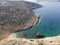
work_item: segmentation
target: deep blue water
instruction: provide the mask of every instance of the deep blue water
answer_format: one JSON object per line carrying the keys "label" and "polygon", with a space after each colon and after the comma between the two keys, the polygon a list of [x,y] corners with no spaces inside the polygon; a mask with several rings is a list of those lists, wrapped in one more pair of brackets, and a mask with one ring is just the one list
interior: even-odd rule
{"label": "deep blue water", "polygon": [[18,37],[25,37],[21,35],[23,34],[21,33],[26,32],[28,34],[26,38],[36,38],[36,33],[39,32],[47,37],[52,36],[60,35],[60,3],[58,2],[41,2],[41,3],[43,6],[44,7],[34,10],[34,12],[41,14],[42,18],[41,17],[41,22],[34,27],[30,29],[25,31],[19,32],[17,34]]}

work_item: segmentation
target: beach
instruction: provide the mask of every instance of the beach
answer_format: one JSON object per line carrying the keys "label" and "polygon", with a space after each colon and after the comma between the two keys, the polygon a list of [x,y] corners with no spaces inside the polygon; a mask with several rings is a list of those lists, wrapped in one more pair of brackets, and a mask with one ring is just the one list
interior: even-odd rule
{"label": "beach", "polygon": [[60,45],[60,35],[52,37],[49,37],[37,39],[32,39],[20,38],[16,38],[15,34],[14,33],[12,34],[7,38],[0,41],[0,45]]}

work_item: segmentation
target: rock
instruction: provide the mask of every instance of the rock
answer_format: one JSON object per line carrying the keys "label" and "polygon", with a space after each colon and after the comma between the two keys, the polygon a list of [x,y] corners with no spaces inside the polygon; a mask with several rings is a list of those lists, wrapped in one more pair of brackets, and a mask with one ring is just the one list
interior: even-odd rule
{"label": "rock", "polygon": [[27,36],[27,33],[25,32],[22,33],[23,36]]}
{"label": "rock", "polygon": [[37,38],[44,38],[45,36],[38,32],[36,35]]}

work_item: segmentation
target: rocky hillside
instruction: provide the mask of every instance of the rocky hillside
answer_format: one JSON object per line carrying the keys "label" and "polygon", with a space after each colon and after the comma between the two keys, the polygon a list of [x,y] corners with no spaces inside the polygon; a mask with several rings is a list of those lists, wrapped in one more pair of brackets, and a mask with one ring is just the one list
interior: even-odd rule
{"label": "rocky hillside", "polygon": [[[7,37],[12,33],[23,30],[29,29],[36,25],[38,23],[39,19],[41,16],[42,15],[37,14],[31,10],[38,8],[39,7],[41,7],[41,5],[35,3],[24,1],[8,1],[4,2],[3,0],[2,4],[0,1],[0,40],[1,40]],[[38,15],[40,16],[37,16]]]}

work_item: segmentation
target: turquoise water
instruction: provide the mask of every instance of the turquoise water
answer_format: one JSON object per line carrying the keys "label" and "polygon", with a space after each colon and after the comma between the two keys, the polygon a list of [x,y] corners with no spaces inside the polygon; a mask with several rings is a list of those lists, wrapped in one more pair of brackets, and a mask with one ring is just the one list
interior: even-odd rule
{"label": "turquoise water", "polygon": [[36,38],[36,33],[39,32],[45,36],[47,37],[52,36],[60,35],[60,3],[58,2],[47,2],[49,3],[45,2],[40,3],[44,6],[43,7],[38,9],[34,10],[34,12],[41,14],[42,18],[41,17],[41,22],[34,27],[30,29],[25,31],[17,32],[17,37],[22,37],[20,38],[25,37],[21,34],[24,32],[28,33],[26,34],[28,35],[24,38]]}

